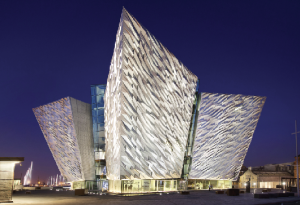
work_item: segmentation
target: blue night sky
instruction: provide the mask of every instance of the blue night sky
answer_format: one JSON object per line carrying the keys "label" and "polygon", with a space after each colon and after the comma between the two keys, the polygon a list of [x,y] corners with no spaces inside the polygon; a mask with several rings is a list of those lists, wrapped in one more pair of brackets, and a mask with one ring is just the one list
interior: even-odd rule
{"label": "blue night sky", "polygon": [[54,1],[30,0],[26,1],[2,0],[0,4],[0,91],[1,95],[0,108],[0,157],[26,157],[22,167],[17,166],[15,177],[23,177],[32,160],[33,166],[34,181],[39,177],[46,182],[47,176],[59,174],[57,167],[33,113],[31,109],[65,97],[70,96],[88,103],[91,103],[90,84],[106,84],[117,31],[123,6],[158,39],[200,79],[200,91],[205,92],[268,96],[245,161],[245,166],[256,166],[271,163],[293,162],[295,154],[295,139],[292,135],[296,118],[300,122],[300,0],[280,1],[273,0],[257,1],[162,1],[74,1]]}

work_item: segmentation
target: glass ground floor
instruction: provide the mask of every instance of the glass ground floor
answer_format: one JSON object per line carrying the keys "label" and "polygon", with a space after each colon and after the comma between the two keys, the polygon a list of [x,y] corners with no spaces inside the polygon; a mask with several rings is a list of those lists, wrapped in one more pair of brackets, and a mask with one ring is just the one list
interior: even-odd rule
{"label": "glass ground floor", "polygon": [[209,189],[209,184],[214,189],[225,189],[232,188],[232,181],[228,180],[216,180],[190,179],[188,180],[176,179],[166,180],[108,180],[108,191],[116,193],[130,193],[153,192],[160,192],[181,191],[190,189],[194,190]]}
{"label": "glass ground floor", "polygon": [[160,179],[156,180],[152,179],[146,180],[148,179],[140,180],[115,180],[97,179],[97,181],[83,181],[73,182],[72,189],[87,189],[90,191],[106,191],[116,193],[135,193],[158,192],[167,192],[189,190],[194,190],[209,189],[209,184],[214,189],[225,189],[232,188],[232,181],[226,180],[215,180],[193,179],[186,180],[178,179]]}
{"label": "glass ground floor", "polygon": [[98,179],[94,181],[93,180],[77,181],[71,183],[71,189],[75,190],[76,189],[88,189],[90,191],[107,191],[108,189],[108,180],[104,179]]}
{"label": "glass ground floor", "polygon": [[188,189],[196,189],[194,190],[200,189],[198,190],[205,189],[209,189],[209,186],[210,184],[213,189],[225,189],[232,188],[232,181],[228,180],[213,180],[195,179],[189,179],[188,182],[188,186],[187,184]]}
{"label": "glass ground floor", "polygon": [[154,192],[161,192],[178,191],[177,186],[178,182],[175,178],[175,180],[110,180],[108,181],[109,187],[109,192],[122,193],[133,193]]}

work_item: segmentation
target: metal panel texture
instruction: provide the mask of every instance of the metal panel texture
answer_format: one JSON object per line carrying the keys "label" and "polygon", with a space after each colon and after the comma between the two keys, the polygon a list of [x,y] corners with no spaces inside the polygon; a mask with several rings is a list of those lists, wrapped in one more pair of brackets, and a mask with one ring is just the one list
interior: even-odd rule
{"label": "metal panel texture", "polygon": [[69,181],[92,180],[94,179],[94,158],[92,128],[91,106],[88,104],[70,97],[66,97],[54,102],[33,109],[34,113],[49,147],[60,171],[63,176]]}
{"label": "metal panel texture", "polygon": [[198,78],[190,71],[131,15],[123,8],[119,26],[116,37],[116,41],[113,56],[111,62],[105,95],[105,125],[106,147],[107,178],[111,180],[128,179],[149,179],[180,178],[183,164],[184,155],[190,124],[197,83]]}
{"label": "metal panel texture", "polygon": [[202,93],[201,94],[201,99],[197,127],[197,131],[194,144],[191,169],[189,176],[190,179],[231,180],[237,180],[239,173],[251,141],[266,99],[267,97],[251,96],[236,94]]}
{"label": "metal panel texture", "polygon": [[75,127],[76,135],[81,157],[82,166],[85,180],[91,180],[95,179],[95,170],[94,147],[93,130],[92,125],[93,127],[92,120],[92,114],[91,105],[87,103],[75,99],[70,97],[70,101],[71,103],[73,120]]}

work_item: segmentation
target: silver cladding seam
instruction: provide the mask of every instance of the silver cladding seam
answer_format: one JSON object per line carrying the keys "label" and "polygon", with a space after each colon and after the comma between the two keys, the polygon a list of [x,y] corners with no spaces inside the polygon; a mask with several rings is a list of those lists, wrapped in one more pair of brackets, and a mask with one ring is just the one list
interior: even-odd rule
{"label": "silver cladding seam", "polygon": [[266,97],[227,94],[209,93],[201,93],[201,100],[200,109],[197,125],[197,130],[193,152],[192,165],[189,177],[191,179],[208,179],[217,180],[221,179],[228,180],[236,180],[250,144],[262,110]]}
{"label": "silver cladding seam", "polygon": [[105,122],[107,177],[111,180],[126,179],[147,179],[180,178],[183,164],[184,153],[188,135],[196,86],[198,78],[192,73],[147,30],[138,23],[136,19],[123,9],[120,23],[116,38],[115,49],[112,57],[105,96]]}
{"label": "silver cladding seam", "polygon": [[[89,143],[93,141],[92,130],[84,130],[91,126],[91,111],[90,105],[69,97],[66,97],[52,103],[32,109],[34,113],[49,147],[60,171],[63,176],[69,181],[91,180],[94,179],[94,162],[90,165],[90,157],[93,161],[93,144]],[[81,104],[85,104],[86,108],[79,105]],[[88,161],[83,163],[83,160],[87,160]],[[81,134],[87,132],[83,135]]]}

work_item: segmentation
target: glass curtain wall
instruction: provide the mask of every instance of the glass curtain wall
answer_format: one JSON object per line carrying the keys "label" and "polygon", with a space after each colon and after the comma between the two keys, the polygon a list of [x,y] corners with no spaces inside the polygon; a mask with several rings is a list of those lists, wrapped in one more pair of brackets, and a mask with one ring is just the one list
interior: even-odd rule
{"label": "glass curtain wall", "polygon": [[109,180],[109,192],[130,193],[134,193],[153,192],[162,192],[177,191],[177,180],[152,180],[148,179],[150,180]]}
{"label": "glass curtain wall", "polygon": [[192,158],[193,149],[194,141],[196,133],[197,127],[197,121],[199,113],[200,102],[201,98],[201,93],[198,92],[199,85],[199,81],[198,79],[196,89],[195,98],[193,106],[193,111],[192,113],[190,126],[186,148],[183,165],[182,175],[182,179],[183,179],[187,180],[188,178],[189,172],[191,168]]}
{"label": "glass curtain wall", "polygon": [[211,185],[213,189],[227,189],[232,188],[232,181],[228,180],[211,180],[193,179],[189,179],[188,182],[188,189],[209,189],[209,185]]}
{"label": "glass curtain wall", "polygon": [[85,188],[89,190],[90,191],[103,191],[108,190],[108,181],[106,180],[101,179],[97,179],[97,181],[85,181]]}
{"label": "glass curtain wall", "polygon": [[105,84],[101,84],[97,85],[91,85],[92,110],[93,124],[93,130],[94,146],[95,158],[96,174],[96,178],[99,179],[105,179],[106,172],[105,153],[105,144],[104,123],[104,97],[106,86]]}

